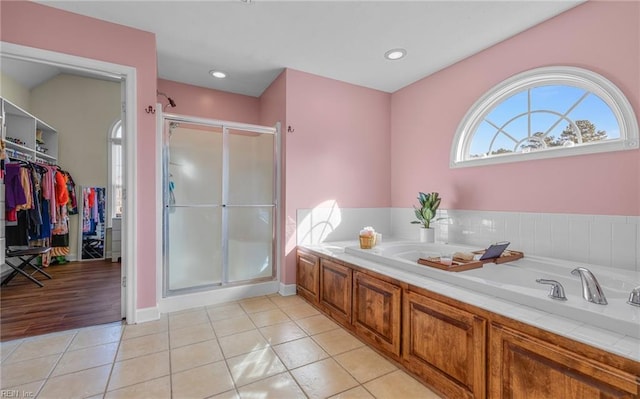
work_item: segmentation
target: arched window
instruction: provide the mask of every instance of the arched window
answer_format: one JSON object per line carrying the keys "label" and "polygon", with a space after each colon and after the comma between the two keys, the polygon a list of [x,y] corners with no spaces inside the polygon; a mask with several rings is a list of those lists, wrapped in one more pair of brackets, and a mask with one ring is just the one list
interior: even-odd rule
{"label": "arched window", "polygon": [[109,203],[109,216],[108,225],[111,225],[111,217],[122,217],[123,203],[122,197],[123,187],[123,163],[122,140],[122,123],[119,119],[112,127],[110,132],[109,139],[109,191],[107,195]]}
{"label": "arched window", "polygon": [[510,78],[493,88],[475,103],[465,116],[459,126],[452,146],[451,167],[458,167],[585,154],[590,153],[633,149],[638,148],[638,124],[631,105],[621,91],[607,79],[591,71],[573,67],[546,67],[528,71]]}

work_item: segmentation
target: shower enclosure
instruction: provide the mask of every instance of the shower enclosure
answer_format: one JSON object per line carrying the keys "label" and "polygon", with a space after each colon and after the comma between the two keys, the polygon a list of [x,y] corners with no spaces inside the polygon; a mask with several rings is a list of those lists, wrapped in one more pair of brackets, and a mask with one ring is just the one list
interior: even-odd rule
{"label": "shower enclosure", "polygon": [[278,128],[167,114],[163,116],[163,179],[164,195],[163,236],[163,297],[197,291],[217,289],[228,286],[272,280],[276,278],[276,253]]}

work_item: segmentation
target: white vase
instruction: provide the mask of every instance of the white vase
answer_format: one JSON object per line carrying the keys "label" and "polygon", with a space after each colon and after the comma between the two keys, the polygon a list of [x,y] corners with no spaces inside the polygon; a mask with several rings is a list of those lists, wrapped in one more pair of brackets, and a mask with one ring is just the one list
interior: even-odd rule
{"label": "white vase", "polygon": [[432,228],[427,228],[421,227],[420,230],[419,228],[420,232],[419,239],[420,237],[420,242],[429,243],[434,243],[435,241],[435,230]]}

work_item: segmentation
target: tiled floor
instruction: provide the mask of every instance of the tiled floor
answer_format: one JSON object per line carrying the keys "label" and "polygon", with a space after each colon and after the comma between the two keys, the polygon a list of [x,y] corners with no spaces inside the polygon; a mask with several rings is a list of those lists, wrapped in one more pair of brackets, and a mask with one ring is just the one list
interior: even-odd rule
{"label": "tiled floor", "polygon": [[346,331],[299,298],[272,295],[163,315],[160,320],[136,325],[111,324],[1,343],[0,397],[29,398],[227,398],[276,399],[293,398],[439,398],[436,394],[386,360]]}

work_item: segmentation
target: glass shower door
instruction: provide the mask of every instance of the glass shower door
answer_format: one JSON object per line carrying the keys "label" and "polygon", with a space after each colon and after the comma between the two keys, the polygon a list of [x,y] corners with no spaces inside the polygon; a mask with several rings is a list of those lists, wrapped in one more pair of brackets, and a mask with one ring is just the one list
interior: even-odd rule
{"label": "glass shower door", "polygon": [[165,216],[164,241],[166,266],[164,276],[165,293],[221,284],[223,276],[222,266],[223,262],[222,239],[222,192],[223,140],[222,129],[218,127],[210,127],[165,121],[165,180]]}
{"label": "glass shower door", "polygon": [[228,265],[227,279],[229,283],[257,279],[274,277],[273,256],[275,205],[274,181],[275,177],[274,154],[275,136],[271,134],[262,134],[234,129],[228,129],[228,189],[225,209],[228,225],[227,245]]}
{"label": "glass shower door", "polygon": [[170,116],[164,122],[164,172],[165,202],[164,207],[163,274],[164,296],[220,288],[225,286],[272,280],[276,277],[275,259],[276,191],[276,129],[235,123],[211,125],[217,121],[187,119],[187,117]]}

